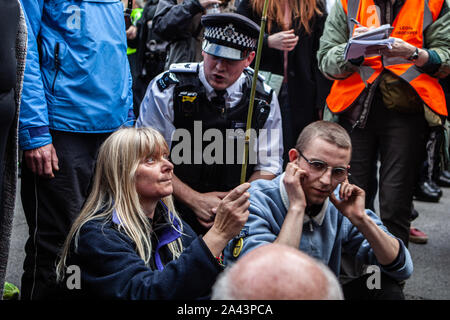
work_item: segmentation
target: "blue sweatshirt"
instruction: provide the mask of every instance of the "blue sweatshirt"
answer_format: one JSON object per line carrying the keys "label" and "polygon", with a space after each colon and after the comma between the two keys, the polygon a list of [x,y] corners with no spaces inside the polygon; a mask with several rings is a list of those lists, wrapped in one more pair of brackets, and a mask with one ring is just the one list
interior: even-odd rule
{"label": "blue sweatshirt", "polygon": [[[329,266],[332,271],[338,276],[340,272],[341,256],[343,251],[354,257],[362,263],[368,265],[378,265],[383,272],[397,280],[403,280],[409,278],[413,270],[413,265],[409,251],[399,238],[400,250],[397,259],[387,267],[379,264],[369,243],[354,225],[336,209],[328,199],[324,204],[320,213],[311,219],[307,215],[305,217],[299,249]],[[229,243],[224,253],[225,264],[234,261],[254,249],[262,245],[274,242],[280,231],[288,209],[288,197],[284,187],[283,174],[272,180],[258,180],[252,183],[249,190],[250,196],[250,216],[244,228],[239,236]],[[369,210],[366,210],[367,215],[384,231],[392,237],[376,214]],[[242,237],[242,249],[237,257],[233,256],[233,252],[239,242]],[[338,187],[334,192],[338,198]]]}

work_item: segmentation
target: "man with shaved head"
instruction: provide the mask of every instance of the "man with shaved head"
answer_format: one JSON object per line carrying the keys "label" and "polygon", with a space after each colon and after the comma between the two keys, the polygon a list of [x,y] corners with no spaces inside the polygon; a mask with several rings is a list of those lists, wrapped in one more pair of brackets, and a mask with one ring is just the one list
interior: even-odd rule
{"label": "man with shaved head", "polygon": [[[372,267],[367,270],[379,270],[380,287],[373,290],[371,274],[360,277],[342,287],[346,299],[405,299],[399,281],[405,280],[411,275],[413,268],[411,257],[408,250],[401,240],[392,235],[374,212],[365,209],[365,191],[348,182],[352,149],[351,139],[345,129],[336,123],[325,121],[317,121],[304,128],[297,141],[295,148],[289,150],[289,162],[284,173],[272,180],[257,180],[251,183],[249,217],[239,236],[229,243],[224,253],[226,264],[233,262],[261,246],[270,243],[283,244],[300,250],[326,264],[336,276],[340,276],[341,254],[345,253],[359,263]],[[274,258],[267,268],[274,268],[278,261]]]}
{"label": "man with shaved head", "polygon": [[281,244],[268,244],[254,250],[224,271],[213,287],[212,299],[221,300],[342,300],[343,296],[341,288],[337,279],[327,266],[296,249]]}

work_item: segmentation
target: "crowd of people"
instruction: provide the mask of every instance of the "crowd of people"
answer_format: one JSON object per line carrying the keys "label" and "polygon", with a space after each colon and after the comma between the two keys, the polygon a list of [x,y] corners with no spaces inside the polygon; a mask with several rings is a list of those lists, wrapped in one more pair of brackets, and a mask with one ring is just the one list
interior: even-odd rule
{"label": "crowd of people", "polygon": [[[17,162],[21,162],[21,200],[29,230],[20,294],[21,300],[106,298],[111,299],[404,299],[403,286],[414,270],[408,242],[426,243],[428,235],[410,224],[418,215],[412,200],[437,202],[450,184],[448,106],[450,63],[450,2],[446,0],[268,0],[265,30],[260,30],[265,0],[123,0],[93,1],[1,0],[1,60],[5,61],[0,78],[0,297],[5,279],[17,183]],[[392,46],[369,46],[359,58],[343,59],[348,40],[385,24],[392,25]],[[368,266],[380,269],[381,288],[368,288]],[[80,269],[80,287],[73,288],[67,285],[71,265]],[[262,41],[260,63],[255,61],[260,34]],[[379,193],[379,211],[374,202]]]}

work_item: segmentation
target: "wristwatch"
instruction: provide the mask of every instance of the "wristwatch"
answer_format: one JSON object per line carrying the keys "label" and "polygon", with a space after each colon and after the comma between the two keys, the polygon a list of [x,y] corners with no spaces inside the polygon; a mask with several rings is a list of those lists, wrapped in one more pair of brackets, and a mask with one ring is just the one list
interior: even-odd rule
{"label": "wristwatch", "polygon": [[419,57],[419,50],[416,46],[415,50],[407,60],[415,62],[413,61],[416,61]]}

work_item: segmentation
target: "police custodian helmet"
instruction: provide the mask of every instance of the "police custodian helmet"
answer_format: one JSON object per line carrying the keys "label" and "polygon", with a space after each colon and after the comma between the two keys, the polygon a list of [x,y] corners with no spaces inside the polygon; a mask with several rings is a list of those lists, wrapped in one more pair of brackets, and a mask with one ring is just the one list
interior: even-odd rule
{"label": "police custodian helmet", "polygon": [[250,52],[256,50],[257,43],[260,29],[258,25],[246,17],[235,13],[219,13],[204,15],[200,21],[205,28],[204,35],[204,39],[202,47],[203,51],[214,56],[220,57],[232,60],[242,60],[246,58]]}

